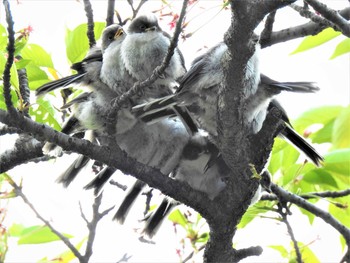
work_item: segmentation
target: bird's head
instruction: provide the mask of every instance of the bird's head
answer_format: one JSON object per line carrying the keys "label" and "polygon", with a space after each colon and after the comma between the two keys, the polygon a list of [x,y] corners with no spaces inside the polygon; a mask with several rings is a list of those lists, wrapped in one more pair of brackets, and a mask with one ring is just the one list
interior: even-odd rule
{"label": "bird's head", "polygon": [[101,43],[102,49],[103,51],[107,49],[107,48],[111,43],[116,41],[121,42],[125,38],[126,34],[122,27],[116,23],[105,28],[102,34],[102,45]]}
{"label": "bird's head", "polygon": [[139,16],[133,20],[129,26],[128,31],[129,34],[138,33],[157,32],[161,32],[162,30],[159,25],[158,22],[157,17],[153,14],[149,14],[147,15],[143,15]]}

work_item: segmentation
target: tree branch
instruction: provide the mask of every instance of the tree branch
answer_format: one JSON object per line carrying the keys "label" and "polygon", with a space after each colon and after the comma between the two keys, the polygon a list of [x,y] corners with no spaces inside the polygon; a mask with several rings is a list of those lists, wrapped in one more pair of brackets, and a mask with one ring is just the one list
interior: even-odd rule
{"label": "tree branch", "polygon": [[12,115],[12,112],[16,111],[13,105],[11,98],[11,85],[10,81],[11,79],[11,75],[10,70],[13,64],[14,60],[15,45],[14,30],[14,23],[13,21],[9,3],[7,0],[3,0],[3,4],[5,8],[6,18],[8,34],[8,40],[7,49],[8,55],[7,59],[3,73],[3,94],[5,99],[5,103],[8,110]]}
{"label": "tree branch", "polygon": [[337,26],[326,19],[316,14],[305,7],[302,7],[295,4],[291,4],[290,7],[296,11],[303,17],[310,19],[311,21],[321,25],[324,26],[331,27],[335,27]]}
{"label": "tree branch", "polygon": [[108,0],[107,12],[106,21],[106,26],[112,25],[114,22],[115,3],[115,0]]}
{"label": "tree branch", "polygon": [[203,193],[195,190],[185,183],[173,179],[162,174],[159,170],[142,164],[127,156],[125,152],[121,150],[117,144],[113,144],[108,146],[98,146],[86,140],[78,139],[56,131],[46,125],[37,123],[17,113],[11,116],[5,110],[0,110],[0,121],[10,126],[17,127],[26,132],[30,133],[38,140],[51,142],[60,146],[66,150],[80,153],[90,158],[101,162],[111,167],[114,167],[126,174],[130,174],[136,178],[144,182],[150,186],[158,189],[167,195],[187,205],[192,207],[203,215],[203,217],[214,217],[219,215],[221,211],[216,211],[216,204]]}
{"label": "tree branch", "polygon": [[0,173],[3,173],[19,165],[27,162],[35,158],[43,156],[42,149],[43,143],[40,142],[25,134],[22,134],[17,140],[15,144],[13,149],[6,151],[0,155]]}
{"label": "tree branch", "polygon": [[3,125],[5,126],[0,127],[0,136],[10,134],[18,134],[22,132],[21,130],[13,127],[8,127],[7,125]]}
{"label": "tree branch", "polygon": [[90,258],[93,253],[93,244],[95,239],[97,226],[100,220],[111,211],[114,207],[114,206],[108,209],[101,213],[99,211],[102,199],[102,192],[99,196],[95,197],[93,205],[93,214],[92,219],[89,223],[86,218],[82,211],[81,212],[82,215],[87,224],[89,231],[88,239],[85,254],[83,257],[84,261],[88,263]]}
{"label": "tree branch", "polygon": [[21,96],[22,105],[21,110],[25,116],[29,117],[29,113],[30,95],[30,91],[28,83],[28,79],[26,71],[24,68],[22,69],[17,70],[18,74],[19,82],[19,88]]}
{"label": "tree branch", "polygon": [[[294,232],[289,222],[287,217],[288,217],[288,208],[286,207],[284,202],[280,202],[278,205],[278,210],[277,212],[281,215],[282,219],[282,221],[286,226],[289,234],[293,243],[294,248],[296,253],[297,262],[299,263],[303,263],[302,256],[299,248],[298,243],[295,237]],[[285,210],[287,211],[284,211]]]}
{"label": "tree branch", "polygon": [[86,14],[87,20],[87,35],[89,42],[89,47],[91,48],[96,45],[96,42],[94,32],[94,23],[92,6],[91,5],[90,0],[85,0],[83,1],[84,5],[84,9]]}
{"label": "tree branch", "polygon": [[324,211],[300,197],[287,191],[275,184],[271,184],[271,191],[283,202],[289,202],[297,205],[310,212],[323,220],[337,230],[344,238],[348,247],[347,255],[349,255],[350,237],[350,231],[347,227],[342,224],[329,213]]}
{"label": "tree branch", "polygon": [[40,214],[22,191],[21,187],[19,187],[10,177],[6,178],[9,179],[11,186],[14,187],[17,196],[20,196],[25,203],[26,204],[27,204],[37,217],[39,219],[47,226],[49,227],[52,232],[60,238],[63,242],[72,252],[79,260],[81,263],[85,262],[82,256],[72,243],[68,239],[52,226],[50,222],[40,215]]}
{"label": "tree branch", "polygon": [[[325,198],[337,198],[346,196],[350,195],[350,188],[340,191],[333,191],[317,192],[313,192],[305,194],[299,195],[302,198],[306,200],[320,197]],[[264,194],[261,198],[260,200],[263,201],[277,201],[278,199],[276,195],[272,194]]]}
{"label": "tree branch", "polygon": [[342,17],[337,11],[330,8],[325,5],[317,0],[303,0],[307,3],[314,8],[315,11],[319,12],[322,16],[336,25],[341,31],[345,36],[350,37],[350,25],[347,20]]}
{"label": "tree branch", "polygon": [[[315,35],[323,30],[328,27],[314,22],[310,22],[305,24],[294,27],[289,28],[278,31],[272,33],[270,39],[265,41],[261,41],[261,47],[263,48],[274,45],[275,44],[288,41],[294,39],[304,37],[310,35]],[[340,11],[339,13],[344,19],[349,20],[350,18],[350,7],[349,7]]]}

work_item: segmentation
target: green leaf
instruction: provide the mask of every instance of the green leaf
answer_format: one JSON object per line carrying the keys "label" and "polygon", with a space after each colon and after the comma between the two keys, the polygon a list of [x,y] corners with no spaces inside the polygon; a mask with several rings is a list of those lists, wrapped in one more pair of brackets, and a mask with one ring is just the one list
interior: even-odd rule
{"label": "green leaf", "polygon": [[29,44],[21,51],[21,55],[23,59],[30,60],[31,60],[33,64],[39,67],[45,67],[54,68],[51,56],[40,46],[36,44]]}
{"label": "green leaf", "polygon": [[312,225],[315,218],[315,215],[312,213],[300,207],[298,207],[302,214],[303,214],[308,217],[308,218],[310,225]]}
{"label": "green leaf", "polygon": [[343,175],[350,176],[350,148],[345,149],[335,150],[333,151],[328,153],[324,155],[325,159],[324,168],[325,169],[329,171],[338,173]]}
{"label": "green leaf", "polygon": [[324,127],[313,133],[309,136],[313,143],[319,143],[319,144],[323,143],[327,143],[332,142],[332,135],[334,123],[335,120],[334,119],[324,125]]}
{"label": "green leaf", "polygon": [[289,257],[289,253],[287,249],[284,247],[280,245],[269,245],[271,246],[267,246],[279,252],[280,254],[283,258],[287,258]]}
{"label": "green leaf", "polygon": [[[11,92],[10,90],[12,100],[14,107],[15,105],[15,108],[18,103],[18,97],[14,89],[15,88],[11,88]],[[6,109],[6,106],[4,96],[1,95],[0,98],[0,109]],[[3,85],[0,85],[0,94],[3,94]]]}
{"label": "green leaf", "polygon": [[288,168],[292,165],[296,163],[300,154],[298,150],[297,150],[293,147],[290,145],[289,145],[283,150],[282,167],[283,169],[287,169]]}
{"label": "green leaf", "polygon": [[347,207],[350,203],[350,196],[346,196],[346,197],[337,198],[336,201],[337,202],[343,204],[345,208],[341,208],[337,206],[330,203],[329,208],[329,212],[338,220],[347,227],[349,228],[350,226],[350,209]]}
{"label": "green leaf", "polygon": [[[302,255],[302,262],[309,262],[316,263],[320,263],[319,259],[317,257],[309,247],[301,242],[298,242],[298,246]],[[296,254],[293,243],[291,242],[290,246],[293,247],[293,255],[296,259]]]}
{"label": "green leaf", "polygon": [[331,59],[333,59],[339,56],[350,52],[350,38],[346,38],[346,39],[340,42],[337,46],[334,52],[330,58]]}
{"label": "green leaf", "polygon": [[294,164],[287,168],[282,171],[282,179],[281,177],[282,182],[279,182],[283,185],[281,186],[285,186],[289,184],[298,177],[300,177],[300,179],[303,174],[305,174],[316,167],[314,165],[310,163],[305,163],[307,164]]}
{"label": "green leaf", "polygon": [[7,32],[6,28],[2,25],[0,23],[0,51],[5,51],[7,44],[8,41]]}
{"label": "green leaf", "polygon": [[322,168],[317,168],[319,169],[314,169],[308,172],[304,175],[303,180],[311,184],[316,185],[323,185],[330,186],[335,188],[339,187],[338,186],[335,180],[331,174],[324,169]]}
{"label": "green leaf", "polygon": [[25,228],[25,226],[21,224],[17,224],[15,223],[8,229],[10,236],[15,237],[20,237],[23,232]]}
{"label": "green leaf", "polygon": [[171,213],[168,218],[170,218],[168,219],[174,223],[181,225],[183,228],[187,230],[188,226],[187,228],[188,223],[187,219],[185,217],[179,209],[177,209]]}
{"label": "green leaf", "polygon": [[[65,43],[66,41],[66,51],[67,57],[71,63],[74,63],[82,60],[86,55],[89,48],[89,45],[87,35],[86,36],[87,30],[87,24],[85,23],[76,27],[75,29],[71,30],[67,29],[66,32]],[[95,36],[96,40],[101,36],[102,32],[105,27],[105,23],[103,22],[95,22],[94,27]]]}
{"label": "green leaf", "polygon": [[332,28],[326,28],[315,36],[311,36],[305,37],[298,47],[289,55],[291,55],[308,50],[314,48],[327,42],[335,38],[340,35],[341,35],[341,32],[336,31]]}
{"label": "green leaf", "polygon": [[206,243],[208,241],[209,237],[209,233],[208,232],[204,232],[206,233],[203,233],[196,239],[196,243]]}
{"label": "green leaf", "polygon": [[39,98],[37,98],[37,102],[30,109],[30,114],[34,119],[35,121],[46,124],[50,126],[56,130],[61,130],[61,126],[60,125],[57,121],[58,117],[58,113],[49,100],[49,95],[47,95],[47,96]]}
{"label": "green leaf", "polygon": [[343,109],[338,116],[335,121],[332,135],[333,149],[350,148],[350,106],[347,106],[349,107]]}
{"label": "green leaf", "polygon": [[[38,244],[51,242],[60,240],[60,239],[57,235],[53,233],[49,227],[45,226],[34,226],[23,229],[23,230],[19,239],[18,242],[19,245],[26,244]],[[61,234],[67,238],[72,238],[73,236],[66,234]]]}
{"label": "green leaf", "polygon": [[263,214],[271,210],[271,209],[274,205],[274,202],[264,201],[263,202],[259,202],[254,205],[249,207],[241,219],[240,223],[237,226],[238,229],[244,228],[246,226],[251,222],[259,215]]}
{"label": "green leaf", "polygon": [[318,108],[312,109],[303,113],[300,117],[293,121],[293,127],[299,132],[304,130],[308,127],[314,124],[321,124],[325,125],[336,118],[344,107],[340,106],[324,106]]}
{"label": "green leaf", "polygon": [[[14,62],[10,70],[11,77],[10,81],[11,85],[15,87],[17,90],[19,87],[18,77],[16,65]],[[7,60],[4,53],[0,52],[0,78],[2,79],[3,74]]]}
{"label": "green leaf", "polygon": [[[68,250],[53,258],[55,259],[52,260],[48,260],[48,258],[46,257],[38,261],[40,262],[47,263],[47,262],[54,263],[66,263],[70,262],[74,259],[76,258],[72,251],[70,250]],[[84,238],[83,240],[78,243],[75,247],[78,251],[81,249],[82,245],[86,242],[87,238]]]}

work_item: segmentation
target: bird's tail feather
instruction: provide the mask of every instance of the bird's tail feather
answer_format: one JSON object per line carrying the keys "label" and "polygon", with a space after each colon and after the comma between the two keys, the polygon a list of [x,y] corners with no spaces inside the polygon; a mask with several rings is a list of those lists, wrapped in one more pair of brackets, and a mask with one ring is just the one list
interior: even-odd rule
{"label": "bird's tail feather", "polygon": [[277,82],[270,84],[270,85],[286,91],[292,92],[305,93],[313,93],[320,90],[317,84],[313,82]]}
{"label": "bird's tail feather", "polygon": [[56,80],[50,82],[43,85],[36,90],[36,96],[41,96],[47,94],[47,93],[59,88],[64,88],[70,85],[71,84],[76,82],[82,78],[83,78],[86,73],[79,73],[77,74],[76,74],[69,76]]}
{"label": "bird's tail feather", "polygon": [[96,196],[98,195],[105,184],[114,173],[115,173],[116,169],[111,167],[106,166],[99,172],[93,180],[84,187],[84,189],[88,190],[89,189],[94,189],[94,193]]}
{"label": "bird's tail feather", "polygon": [[125,221],[126,217],[128,214],[131,207],[141,192],[142,190],[146,185],[145,183],[139,180],[137,180],[133,186],[131,188],[125,197],[122,203],[116,213],[113,219],[118,221],[122,225]]}
{"label": "bird's tail feather", "polygon": [[81,170],[86,166],[90,159],[90,158],[83,155],[79,155],[77,159],[75,159],[73,163],[57,178],[56,182],[61,183],[62,183],[64,187],[68,187],[70,184],[76,177]]}
{"label": "bird's tail feather", "polygon": [[164,198],[162,202],[155,211],[146,222],[143,232],[148,236],[151,238],[155,235],[161,225],[163,221],[170,212],[178,203],[171,201],[167,198]]}
{"label": "bird's tail feather", "polygon": [[283,131],[282,129],[281,135],[284,137],[300,150],[317,166],[321,166],[324,160],[324,158],[315,150],[313,146],[310,145],[303,137],[298,134],[295,130],[288,126],[286,126],[286,127]]}

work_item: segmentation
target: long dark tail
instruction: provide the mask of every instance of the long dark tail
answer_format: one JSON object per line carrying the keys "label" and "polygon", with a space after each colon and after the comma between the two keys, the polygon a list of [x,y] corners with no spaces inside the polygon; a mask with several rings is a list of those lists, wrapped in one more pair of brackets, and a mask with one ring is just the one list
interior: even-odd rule
{"label": "long dark tail", "polygon": [[87,73],[79,73],[77,74],[76,74],[69,76],[56,80],[50,82],[43,85],[36,90],[36,96],[39,96],[47,94],[47,93],[59,88],[64,88],[69,86],[70,84],[75,83],[82,79],[85,75]]}
{"label": "long dark tail", "polygon": [[313,93],[320,90],[316,82],[279,82],[272,79],[263,74],[261,74],[261,84],[266,84],[270,86],[271,87],[276,87],[281,90],[289,91],[290,92],[309,93]]}
{"label": "long dark tail", "polygon": [[168,199],[169,198],[164,198],[161,203],[156,210],[150,217],[146,222],[143,232],[148,236],[151,238],[155,235],[164,220],[171,211],[178,203],[175,202]]}
{"label": "long dark tail", "polygon": [[137,180],[131,188],[125,197],[119,208],[116,213],[113,219],[118,221],[121,225],[122,224],[124,223],[127,216],[131,207],[141,192],[142,190],[146,185],[145,183],[139,180]]}
{"label": "long dark tail", "polygon": [[311,144],[310,144],[292,128],[288,126],[287,125],[285,129],[281,131],[280,135],[287,139],[287,140],[301,151],[317,166],[321,166],[324,159],[314,148]]}
{"label": "long dark tail", "polygon": [[117,169],[110,167],[107,166],[103,168],[92,181],[85,186],[84,189],[88,190],[89,189],[94,189],[94,194],[97,195],[98,195],[105,184],[115,172]]}
{"label": "long dark tail", "polygon": [[62,183],[64,187],[68,187],[70,184],[76,177],[81,170],[86,166],[90,159],[90,158],[83,155],[79,155],[74,161],[67,169],[67,170],[62,173],[57,179],[56,181],[59,183]]}
{"label": "long dark tail", "polygon": [[269,106],[269,110],[270,110],[274,107],[275,107],[281,111],[282,115],[281,117],[283,121],[287,124],[284,130],[281,131],[279,135],[283,137],[289,141],[290,143],[301,151],[317,166],[321,166],[324,159],[314,148],[311,144],[310,144],[292,128],[288,117],[286,112],[280,103],[276,100],[272,100]]}

